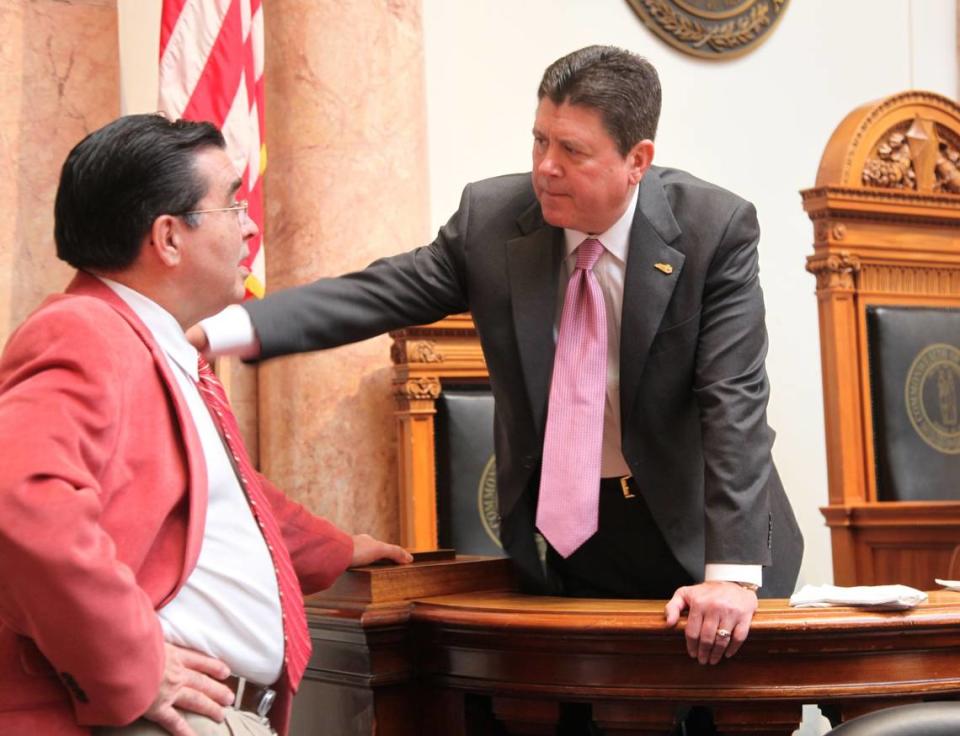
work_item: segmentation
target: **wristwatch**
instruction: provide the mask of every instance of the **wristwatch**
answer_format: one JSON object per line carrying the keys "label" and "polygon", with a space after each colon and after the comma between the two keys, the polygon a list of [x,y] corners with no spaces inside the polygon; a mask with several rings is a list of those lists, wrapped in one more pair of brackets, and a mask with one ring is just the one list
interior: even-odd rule
{"label": "wristwatch", "polygon": [[755,593],[758,591],[760,586],[754,583],[743,582],[739,581],[732,581],[741,587],[751,591]]}

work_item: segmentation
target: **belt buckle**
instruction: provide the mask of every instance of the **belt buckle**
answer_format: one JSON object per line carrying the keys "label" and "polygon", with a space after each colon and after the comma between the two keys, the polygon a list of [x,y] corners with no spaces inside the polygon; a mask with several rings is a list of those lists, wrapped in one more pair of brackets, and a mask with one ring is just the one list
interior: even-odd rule
{"label": "belt buckle", "polygon": [[256,714],[266,722],[268,714],[272,708],[276,699],[276,691],[270,688],[265,688],[262,694],[259,702],[256,707]]}
{"label": "belt buckle", "polygon": [[[264,724],[268,723],[267,716],[276,700],[276,691],[271,688],[254,685],[242,677],[236,677],[235,708],[256,714]],[[244,703],[245,698],[255,702]]]}
{"label": "belt buckle", "polygon": [[632,475],[628,475],[620,478],[620,482],[621,488],[624,498],[635,498],[635,494],[633,494],[629,486],[629,482],[632,478]]}

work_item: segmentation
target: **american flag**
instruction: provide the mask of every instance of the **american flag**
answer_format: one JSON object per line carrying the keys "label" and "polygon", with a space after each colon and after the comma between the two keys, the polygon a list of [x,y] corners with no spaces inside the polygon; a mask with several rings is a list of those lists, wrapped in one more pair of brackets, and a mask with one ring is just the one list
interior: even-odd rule
{"label": "american flag", "polygon": [[[229,153],[242,177],[243,183],[236,197],[249,200],[249,215],[259,224],[263,224],[262,176],[266,166],[266,151],[264,139],[263,34],[262,0],[163,0],[161,24],[159,83],[159,107],[169,118],[211,121],[221,128],[227,142]],[[247,263],[251,271],[246,283],[248,295],[263,297],[265,285],[264,252],[261,234],[249,241],[250,252]]]}

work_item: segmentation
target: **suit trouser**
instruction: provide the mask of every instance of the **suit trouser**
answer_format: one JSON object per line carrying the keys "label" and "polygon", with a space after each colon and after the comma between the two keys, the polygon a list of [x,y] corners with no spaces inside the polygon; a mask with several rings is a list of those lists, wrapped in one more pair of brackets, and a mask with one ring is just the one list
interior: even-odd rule
{"label": "suit trouser", "polygon": [[562,581],[564,595],[575,597],[599,597],[669,599],[678,587],[691,584],[693,580],[676,559],[655,522],[635,481],[631,477],[625,489],[619,478],[601,479],[598,532],[565,560],[552,549],[548,547],[548,563]]}
{"label": "suit trouser", "polygon": [[[191,713],[180,712],[198,736],[275,736],[273,729],[255,714],[228,707],[225,711],[225,719],[223,723],[217,723],[209,718]],[[103,727],[94,729],[94,736],[169,736],[169,733],[158,725],[145,719],[140,719],[126,727]]]}

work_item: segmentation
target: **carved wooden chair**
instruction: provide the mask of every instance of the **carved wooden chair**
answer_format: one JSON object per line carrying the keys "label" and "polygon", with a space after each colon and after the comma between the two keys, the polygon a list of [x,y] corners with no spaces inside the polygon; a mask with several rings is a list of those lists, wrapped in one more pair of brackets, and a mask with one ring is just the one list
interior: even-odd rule
{"label": "carved wooden chair", "polygon": [[[394,342],[391,349],[395,389],[401,528],[401,544],[414,549],[435,549],[438,545],[438,494],[436,424],[438,401],[445,390],[452,386],[487,386],[489,378],[478,337],[470,315],[465,314],[448,318],[434,324],[391,332]],[[495,499],[495,483],[489,488]],[[492,443],[492,422],[490,431]]]}
{"label": "carved wooden chair", "polygon": [[[960,391],[960,310],[960,283],[960,107],[953,101],[931,93],[906,92],[857,108],[842,121],[825,148],[814,188],[802,192],[804,207],[814,224],[814,250],[806,267],[817,279],[830,503],[821,510],[831,531],[835,583],[845,585],[903,582],[927,590],[948,568],[960,539],[960,426],[956,426],[956,396]],[[878,313],[905,317],[908,336],[920,312],[933,314],[953,337],[919,349],[913,365],[913,378],[878,373],[878,365],[887,365],[876,345],[882,333]],[[927,472],[930,462],[944,469],[939,495],[925,496],[924,483],[904,496],[896,486],[896,477],[910,479],[912,470]],[[932,407],[940,390],[942,408]]]}

